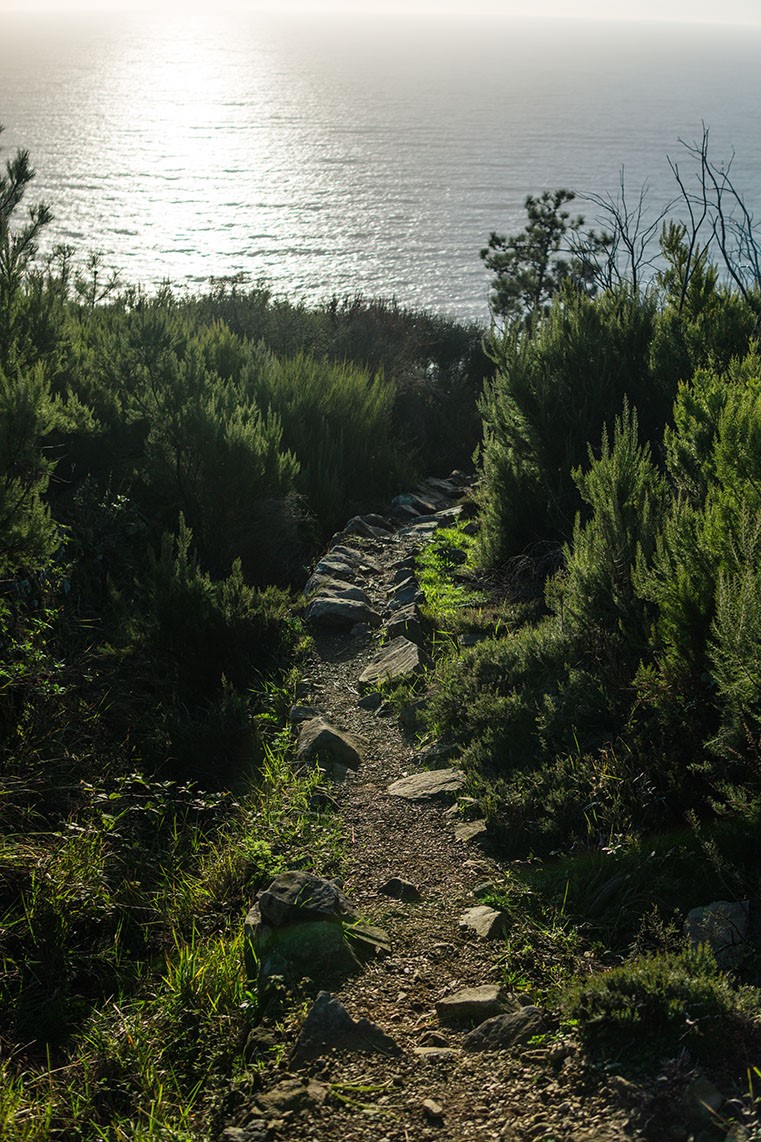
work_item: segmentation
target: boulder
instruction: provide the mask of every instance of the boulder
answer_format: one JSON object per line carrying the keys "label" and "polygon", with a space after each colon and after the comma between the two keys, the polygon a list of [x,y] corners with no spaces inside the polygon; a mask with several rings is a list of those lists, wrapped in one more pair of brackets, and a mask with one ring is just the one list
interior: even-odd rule
{"label": "boulder", "polygon": [[396,781],[389,786],[387,791],[389,795],[415,801],[424,801],[441,798],[452,798],[464,787],[465,777],[463,771],[451,767],[412,774]]}
{"label": "boulder", "polygon": [[319,986],[337,982],[361,971],[361,961],[346,938],[341,924],[329,920],[294,923],[278,928],[262,923],[257,929],[252,948],[258,965],[257,980],[260,991],[273,976],[281,977],[292,985],[307,977]]}
{"label": "boulder", "polygon": [[354,738],[334,726],[325,718],[317,716],[303,723],[299,735],[296,752],[300,763],[316,760],[321,764],[326,761],[348,769],[357,770],[363,760],[359,745]]}
{"label": "boulder", "polygon": [[735,902],[717,901],[705,906],[692,909],[685,918],[685,933],[693,946],[708,944],[714,953],[718,965],[722,968],[730,968],[736,965],[742,955],[743,947],[748,935],[750,906],[749,901]]}
{"label": "boulder", "polygon": [[276,928],[305,921],[328,921],[336,923],[356,920],[356,914],[346,896],[333,882],[302,871],[288,871],[277,876],[259,896],[258,902],[262,921]]}
{"label": "boulder", "polygon": [[292,1054],[292,1064],[298,1064],[316,1058],[332,1049],[351,1051],[379,1052],[385,1054],[400,1054],[400,1049],[394,1040],[383,1032],[378,1026],[365,1019],[353,1020],[344,1006],[328,992],[321,991],[310,1009],[302,1026]]}
{"label": "boulder", "polygon": [[534,1006],[525,1006],[514,1012],[494,1016],[488,1019],[466,1035],[463,1041],[463,1049],[471,1051],[502,1050],[525,1043],[530,1039],[547,1031],[547,1027],[542,1011]]}
{"label": "boulder", "polygon": [[374,688],[381,683],[401,681],[418,673],[424,668],[426,660],[419,646],[402,636],[398,636],[381,649],[361,675],[359,681],[361,686],[366,689]]}

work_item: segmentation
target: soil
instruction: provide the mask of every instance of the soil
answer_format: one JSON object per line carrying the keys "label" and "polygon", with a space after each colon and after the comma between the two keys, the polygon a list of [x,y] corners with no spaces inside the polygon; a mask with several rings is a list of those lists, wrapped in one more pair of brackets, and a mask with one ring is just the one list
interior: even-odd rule
{"label": "soil", "polygon": [[[238,1133],[227,1132],[225,1138],[315,1139],[348,1142],[415,1142],[432,1139],[450,1142],[500,1139],[566,1142],[616,1142],[620,1140],[701,1138],[701,1133],[682,1122],[680,1096],[659,1092],[661,1111],[653,1121],[653,1092],[592,1065],[574,1038],[562,1037],[548,1012],[550,1033],[539,1042],[501,1051],[471,1052],[460,1049],[468,1026],[443,1026],[436,1015],[435,1002],[464,987],[500,982],[499,958],[504,942],[479,938],[459,927],[462,913],[479,902],[473,891],[485,881],[500,875],[502,865],[474,842],[457,841],[451,801],[410,802],[386,793],[390,782],[421,769],[420,751],[390,711],[359,708],[359,676],[377,650],[377,635],[368,630],[360,634],[314,634],[314,647],[303,676],[310,691],[304,700],[360,741],[365,759],[355,776],[330,788],[346,827],[349,847],[343,888],[361,915],[390,934],[393,950],[332,991],[354,1019],[366,1017],[391,1036],[402,1050],[397,1056],[336,1050],[296,1069],[289,1069],[287,1054],[278,1069],[263,1072],[267,1089],[295,1076],[313,1079],[329,1088],[325,1102],[263,1118],[255,1106],[237,1118]],[[388,538],[361,541],[381,570],[361,583],[381,613],[387,604],[394,564],[420,546],[421,538],[397,533]],[[379,888],[394,875],[415,884],[421,900],[404,904],[379,893]],[[414,1052],[432,1039],[454,1050],[447,1057],[421,1057]]]}

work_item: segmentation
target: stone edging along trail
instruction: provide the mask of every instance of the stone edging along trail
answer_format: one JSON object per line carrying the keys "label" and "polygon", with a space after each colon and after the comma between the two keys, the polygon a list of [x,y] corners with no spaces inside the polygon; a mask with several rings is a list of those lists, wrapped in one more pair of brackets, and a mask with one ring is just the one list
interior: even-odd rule
{"label": "stone edging along trail", "polygon": [[[221,1136],[225,1142],[252,1142],[256,1139],[330,1139],[344,1142],[496,1139],[613,1140],[639,1137],[622,1111],[613,1111],[603,1091],[581,1093],[575,1045],[553,1034],[551,1020],[525,996],[510,995],[500,985],[498,959],[504,917],[479,903],[478,888],[501,871],[478,844],[483,825],[464,822],[456,807],[464,776],[457,769],[426,770],[424,752],[414,749],[381,701],[376,681],[420,670],[425,662],[425,641],[413,557],[440,526],[453,524],[469,491],[468,480],[455,472],[449,480],[424,482],[414,495],[396,497],[394,523],[375,515],[353,519],[334,541],[308,582],[305,615],[315,639],[292,716],[300,728],[297,756],[308,765],[318,760],[350,841],[343,889],[303,873],[276,879],[246,921],[260,964],[295,944],[312,956],[312,934],[339,930],[356,915],[367,923],[362,969],[348,972],[319,994],[278,1069],[265,1069],[263,1089]],[[328,950],[335,966],[348,954],[343,943]]]}

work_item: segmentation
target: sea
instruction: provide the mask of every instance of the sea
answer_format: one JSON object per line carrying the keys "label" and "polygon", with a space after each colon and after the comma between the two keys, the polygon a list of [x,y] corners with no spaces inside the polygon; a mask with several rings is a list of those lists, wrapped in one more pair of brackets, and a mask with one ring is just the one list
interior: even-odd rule
{"label": "sea", "polygon": [[761,28],[637,22],[519,21],[482,16],[215,15],[213,3],[206,14],[176,19],[0,14],[0,146],[5,160],[18,148],[28,148],[37,175],[26,201],[47,201],[54,212],[40,254],[63,242],[82,263],[93,252],[127,284],[153,290],[168,280],[180,291],[203,292],[212,279],[234,278],[310,304],[361,294],[474,321],[488,320],[488,276],[479,255],[493,230],[508,235],[524,227],[526,196],[565,186],[578,196],[573,205],[591,227],[606,219],[600,201],[621,199],[653,220],[678,194],[673,163],[687,189],[695,188],[698,168],[688,149],[708,129],[711,160],[727,169],[752,215],[761,209]]}

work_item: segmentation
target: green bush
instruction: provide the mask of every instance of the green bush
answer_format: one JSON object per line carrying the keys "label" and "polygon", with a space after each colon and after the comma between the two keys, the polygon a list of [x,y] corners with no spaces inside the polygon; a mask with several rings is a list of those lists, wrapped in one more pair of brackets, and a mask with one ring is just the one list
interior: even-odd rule
{"label": "green bush", "polygon": [[564,1015],[578,1024],[578,1031],[591,1047],[617,1054],[621,1063],[629,1066],[671,1058],[685,1050],[703,1062],[724,1064],[754,1056],[760,1047],[758,1017],[761,1012],[758,994],[753,990],[735,987],[718,969],[711,951],[704,949],[636,958],[606,972],[572,984],[565,993]]}
{"label": "green bush", "polygon": [[649,370],[649,348],[654,318],[654,304],[623,289],[607,292],[595,301],[573,292],[528,330],[512,325],[493,346],[497,367],[496,377],[487,387],[481,406],[484,422],[481,550],[483,559],[490,564],[500,563],[540,541],[570,539],[574,520],[581,506],[571,473],[585,462],[589,443],[599,441],[603,430],[621,412],[625,396],[634,407],[648,409],[648,437],[664,420],[668,406]]}

